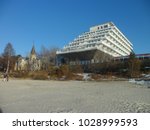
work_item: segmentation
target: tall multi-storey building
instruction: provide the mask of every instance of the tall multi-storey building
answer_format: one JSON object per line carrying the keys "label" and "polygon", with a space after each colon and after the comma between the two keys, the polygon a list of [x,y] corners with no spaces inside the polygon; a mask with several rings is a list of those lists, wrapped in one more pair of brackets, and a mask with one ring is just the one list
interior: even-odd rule
{"label": "tall multi-storey building", "polygon": [[89,32],[85,32],[80,35],[67,45],[61,50],[57,51],[58,62],[60,63],[64,62],[70,64],[81,64],[96,63],[105,61],[109,60],[114,57],[127,56],[133,51],[133,46],[132,44],[124,35],[112,22],[108,22],[100,25],[94,26],[90,28]]}

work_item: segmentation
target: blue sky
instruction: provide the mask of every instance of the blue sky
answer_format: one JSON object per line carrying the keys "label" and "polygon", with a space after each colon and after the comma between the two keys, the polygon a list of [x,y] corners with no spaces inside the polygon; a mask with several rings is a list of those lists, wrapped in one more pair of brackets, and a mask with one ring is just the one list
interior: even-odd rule
{"label": "blue sky", "polygon": [[17,54],[22,54],[20,55],[26,56],[30,51],[34,40],[34,44],[37,51],[40,51],[42,44],[48,48],[53,47],[57,47],[62,48],[66,44],[82,33],[89,30],[90,26],[101,24],[106,22],[111,21],[118,27],[133,44],[135,53],[150,53],[150,0],[0,0],[0,53],[2,53],[7,43],[11,42]]}

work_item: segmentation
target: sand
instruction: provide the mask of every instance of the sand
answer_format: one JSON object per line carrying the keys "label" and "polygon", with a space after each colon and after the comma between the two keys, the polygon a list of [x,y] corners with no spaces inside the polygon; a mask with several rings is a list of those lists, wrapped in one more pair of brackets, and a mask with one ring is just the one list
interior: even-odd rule
{"label": "sand", "polygon": [[4,82],[0,81],[0,112],[9,113],[16,113],[14,112],[21,113],[84,113],[114,113],[127,112],[131,113],[144,112],[150,112],[150,89],[145,87],[141,87],[137,85],[130,83],[127,81],[103,81],[99,82],[93,81],[49,81],[29,80],[11,80],[8,82]]}

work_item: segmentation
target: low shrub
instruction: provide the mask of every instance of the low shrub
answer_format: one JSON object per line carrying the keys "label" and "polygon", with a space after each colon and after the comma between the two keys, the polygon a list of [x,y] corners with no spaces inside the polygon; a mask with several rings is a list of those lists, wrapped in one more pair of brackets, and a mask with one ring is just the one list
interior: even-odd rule
{"label": "low shrub", "polygon": [[35,72],[30,72],[29,75],[30,78],[36,80],[47,80],[48,79],[48,75],[47,72],[42,71],[39,71]]}
{"label": "low shrub", "polygon": [[15,78],[28,78],[28,72],[24,71],[16,71],[11,73],[10,72],[9,76]]}

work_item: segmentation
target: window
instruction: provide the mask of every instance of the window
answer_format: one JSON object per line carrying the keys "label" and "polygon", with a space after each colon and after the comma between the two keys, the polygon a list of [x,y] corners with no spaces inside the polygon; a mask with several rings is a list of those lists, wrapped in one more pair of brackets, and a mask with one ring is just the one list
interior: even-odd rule
{"label": "window", "polygon": [[108,28],[108,25],[104,25],[104,28]]}

